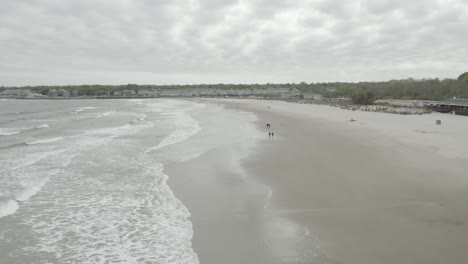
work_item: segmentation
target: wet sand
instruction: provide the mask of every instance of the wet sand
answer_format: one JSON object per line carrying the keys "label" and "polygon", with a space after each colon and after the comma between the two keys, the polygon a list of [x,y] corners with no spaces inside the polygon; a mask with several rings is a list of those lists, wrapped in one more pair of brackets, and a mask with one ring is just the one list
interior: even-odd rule
{"label": "wet sand", "polygon": [[[230,174],[224,165],[223,152],[214,150],[192,161],[168,166],[169,184],[177,196],[191,211],[194,228],[193,248],[198,255],[201,263],[439,263],[463,263],[468,260],[468,164],[465,156],[445,155],[429,143],[402,140],[401,134],[376,132],[368,126],[347,122],[346,117],[354,114],[349,111],[343,112],[343,118],[310,115],[302,112],[305,108],[285,110],[283,103],[223,100],[227,107],[251,111],[259,117],[258,128],[264,132],[266,139],[257,146],[255,152],[242,162],[243,173],[256,184],[242,181],[236,173]],[[183,175],[198,169],[202,178],[192,178],[192,186]],[[276,137],[269,141],[265,123],[271,123]],[[266,189],[264,185],[270,186],[273,192],[265,207],[264,200]],[[394,115],[380,114],[373,117],[385,123],[385,118],[397,120]],[[454,149],[459,150],[468,147],[467,141],[462,139]],[[439,138],[445,139],[444,134],[439,133]],[[306,236],[299,236],[303,230]]]}

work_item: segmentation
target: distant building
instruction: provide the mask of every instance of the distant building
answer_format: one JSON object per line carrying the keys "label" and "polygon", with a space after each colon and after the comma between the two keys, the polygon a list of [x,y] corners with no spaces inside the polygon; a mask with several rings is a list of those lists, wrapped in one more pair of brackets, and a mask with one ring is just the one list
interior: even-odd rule
{"label": "distant building", "polygon": [[68,90],[63,89],[59,89],[58,91],[58,95],[62,97],[68,97],[70,96],[70,92],[66,91]]}
{"label": "distant building", "polygon": [[144,90],[138,90],[137,95],[139,96],[143,96],[152,97],[157,96],[157,92],[153,90],[146,90],[142,89]]}
{"label": "distant building", "polygon": [[348,97],[335,97],[337,98],[333,98],[330,100],[337,101],[351,101],[352,99]]}
{"label": "distant building", "polygon": [[128,90],[124,90],[120,92],[120,96],[129,97],[134,96],[136,95],[136,91],[135,90],[131,90],[127,89]]}
{"label": "distant building", "polygon": [[181,89],[163,89],[160,91],[160,95],[162,96],[169,97],[184,96],[183,90]]}
{"label": "distant building", "polygon": [[302,93],[303,99],[316,100],[320,100],[322,99],[322,95],[313,93],[304,93],[303,95]]}
{"label": "distant building", "polygon": [[31,90],[27,89],[8,89],[0,92],[0,96],[5,97],[29,97],[33,95],[34,94]]}
{"label": "distant building", "polygon": [[449,100],[432,103],[426,104],[425,106],[430,109],[437,112],[454,114],[459,115],[467,115],[468,117],[468,99],[453,99]]}
{"label": "distant building", "polygon": [[418,100],[405,100],[387,99],[379,99],[374,101],[375,104],[385,104],[397,107],[407,107],[420,108],[424,108],[425,105],[429,103],[436,103],[438,102],[433,102]]}
{"label": "distant building", "polygon": [[48,93],[48,96],[51,97],[69,97],[71,93],[64,89],[50,89]]}
{"label": "distant building", "polygon": [[250,95],[263,96],[279,97],[284,98],[289,98],[298,97],[300,93],[297,89],[293,88],[277,87],[270,87],[265,89],[261,88],[254,88]]}
{"label": "distant building", "polygon": [[261,88],[263,89],[251,88],[238,89],[232,88],[228,89],[204,88],[167,88],[163,89],[142,89],[137,91],[128,89],[121,91],[116,91],[111,95],[114,96],[130,97],[132,96],[155,97],[194,97],[205,96],[214,97],[221,96],[219,97],[234,96],[244,97],[251,96],[267,96],[289,98],[298,97],[300,93],[297,89],[291,88]]}
{"label": "distant building", "polygon": [[58,97],[58,93],[57,89],[50,89],[48,93],[48,96],[51,97]]}

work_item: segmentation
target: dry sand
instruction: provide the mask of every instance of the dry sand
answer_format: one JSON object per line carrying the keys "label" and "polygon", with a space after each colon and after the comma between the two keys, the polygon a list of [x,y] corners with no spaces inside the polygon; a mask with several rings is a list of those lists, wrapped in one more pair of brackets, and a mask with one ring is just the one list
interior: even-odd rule
{"label": "dry sand", "polygon": [[[261,191],[252,191],[236,182],[236,177],[224,177],[221,153],[205,155],[196,160],[168,168],[168,175],[183,175],[185,171],[203,167],[205,175],[211,175],[204,183],[213,181],[218,183],[204,186],[197,196],[197,191],[190,192],[188,187],[177,186],[177,181],[168,182],[193,215],[192,220],[194,227],[194,248],[203,263],[349,263],[353,264],[378,263],[466,263],[468,258],[468,140],[465,135],[468,130],[468,117],[437,114],[418,116],[403,116],[379,113],[355,112],[325,106],[303,105],[280,102],[245,100],[215,100],[231,107],[254,112],[259,118],[258,125],[268,139],[265,123],[271,123],[276,138],[264,141],[257,147],[257,151],[243,162],[246,175],[258,182],[270,186],[273,192],[266,208],[257,205]],[[206,193],[211,191],[226,192],[226,186],[235,186],[227,189],[232,196],[229,201],[236,200],[236,195],[243,195],[242,203],[253,203],[245,218],[222,206],[234,206],[227,201],[215,201],[218,196]],[[305,227],[308,239],[290,240],[287,234],[275,240],[272,236],[296,228],[291,222]],[[256,243],[259,237],[267,238],[265,243]],[[442,120],[441,126],[434,125],[437,118]],[[219,184],[220,179],[233,181]],[[358,121],[348,122],[352,117]]]}

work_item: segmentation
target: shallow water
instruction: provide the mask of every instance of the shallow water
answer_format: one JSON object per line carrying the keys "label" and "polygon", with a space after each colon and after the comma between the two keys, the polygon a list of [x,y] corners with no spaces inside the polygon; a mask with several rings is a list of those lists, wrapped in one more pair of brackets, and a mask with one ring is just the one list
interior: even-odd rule
{"label": "shallow water", "polygon": [[193,145],[191,149],[174,151],[170,147],[185,140],[199,131],[198,122],[190,116],[189,112],[204,109],[204,104],[184,101],[168,100],[84,100],[49,101],[6,100],[0,103],[0,263],[198,263],[198,258],[191,248],[192,226],[188,218],[190,214],[183,204],[175,198],[166,182],[167,177],[162,171],[166,162],[187,159],[202,153],[203,149]]}
{"label": "shallow water", "polygon": [[[242,161],[256,154],[263,135],[256,126],[257,117],[253,114],[202,101],[146,99],[130,100],[7,100],[0,102],[0,263],[200,263],[307,263],[318,250],[308,229],[284,217],[274,214],[275,210],[271,203],[272,189],[244,171]],[[173,175],[165,176],[164,169],[169,164],[180,169]],[[179,200],[166,183],[169,177],[178,196]],[[201,261],[195,249],[200,250]]]}

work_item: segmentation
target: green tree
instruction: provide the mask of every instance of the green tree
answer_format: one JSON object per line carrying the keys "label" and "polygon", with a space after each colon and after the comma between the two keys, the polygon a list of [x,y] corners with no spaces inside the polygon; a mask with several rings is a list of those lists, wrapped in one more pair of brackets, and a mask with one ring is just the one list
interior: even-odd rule
{"label": "green tree", "polygon": [[460,81],[468,82],[468,72],[464,72],[466,73],[461,74],[458,78],[459,82]]}
{"label": "green tree", "polygon": [[355,92],[351,97],[354,104],[363,105],[369,105],[373,104],[374,100],[374,95],[372,92],[368,91],[358,91],[360,92]]}

